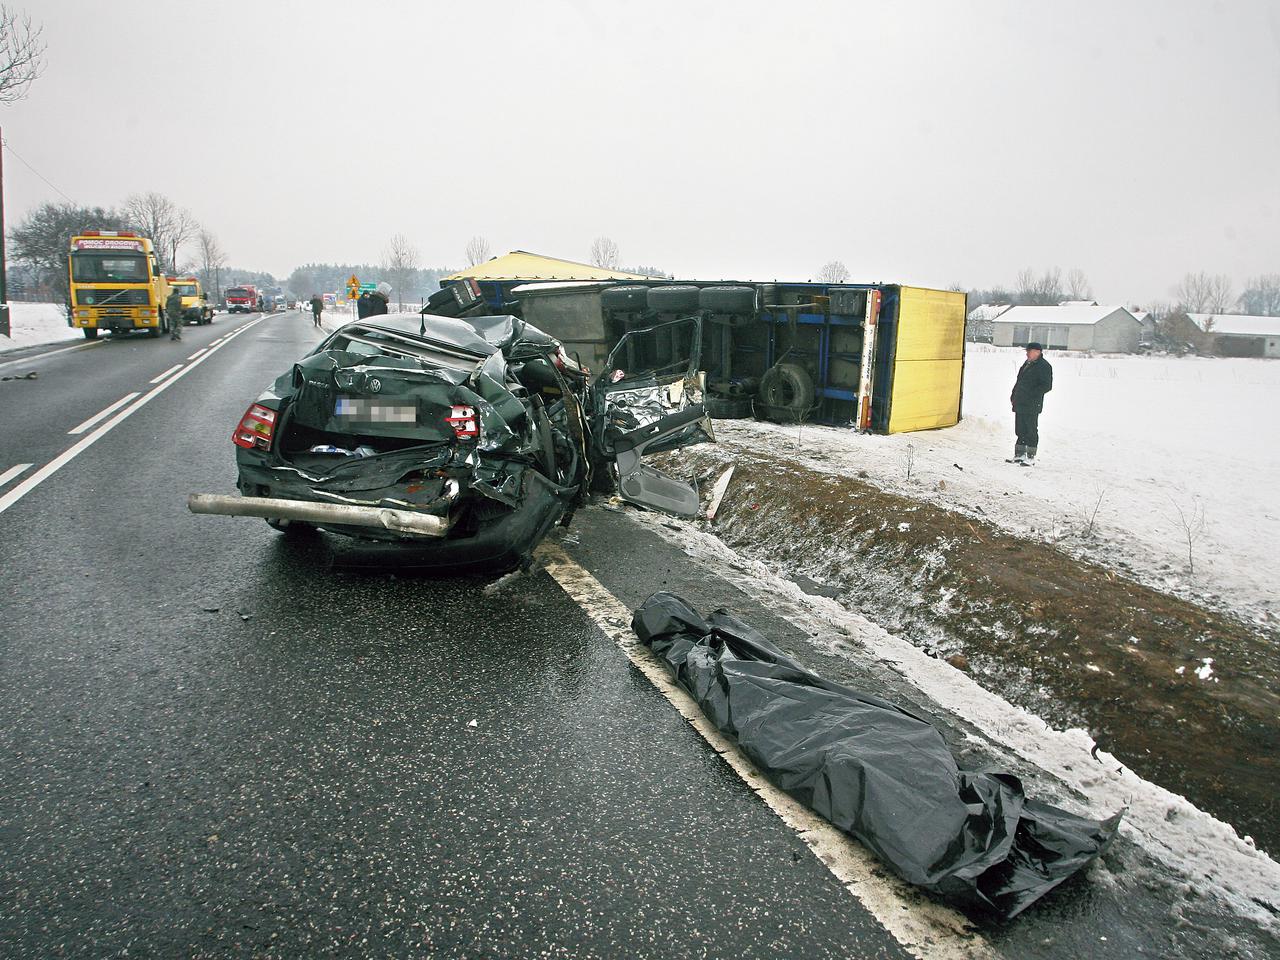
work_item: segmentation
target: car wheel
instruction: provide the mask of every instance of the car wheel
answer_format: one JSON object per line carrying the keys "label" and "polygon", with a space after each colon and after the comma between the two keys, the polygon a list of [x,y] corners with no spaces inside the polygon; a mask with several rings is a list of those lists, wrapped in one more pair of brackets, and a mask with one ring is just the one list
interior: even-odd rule
{"label": "car wheel", "polygon": [[707,395],[704,399],[704,406],[706,413],[714,419],[742,419],[751,417],[754,411],[753,397],[730,397]]}
{"label": "car wheel", "polygon": [[756,409],[759,415],[762,406],[764,418],[781,422],[797,422],[807,417],[814,405],[816,394],[812,378],[804,367],[791,363],[778,363],[767,371],[761,380],[759,402]]}
{"label": "car wheel", "polygon": [[755,288],[743,285],[707,286],[700,290],[699,306],[702,310],[716,314],[741,315],[754,315],[757,310],[757,293]]}
{"label": "car wheel", "polygon": [[606,288],[601,293],[601,308],[607,312],[618,312],[641,313],[647,309],[649,287],[641,284],[625,284]]}
{"label": "car wheel", "polygon": [[86,327],[82,329],[84,337],[88,340],[96,340],[99,335],[99,329],[95,327],[93,328]]}
{"label": "car wheel", "polygon": [[699,288],[692,285],[677,284],[668,286],[653,287],[648,290],[647,301],[649,309],[661,313],[697,313],[699,302]]}

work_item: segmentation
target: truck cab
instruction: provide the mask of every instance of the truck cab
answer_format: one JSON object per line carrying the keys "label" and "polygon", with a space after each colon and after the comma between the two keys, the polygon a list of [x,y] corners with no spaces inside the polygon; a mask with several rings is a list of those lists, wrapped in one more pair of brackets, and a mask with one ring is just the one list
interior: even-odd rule
{"label": "truck cab", "polygon": [[68,325],[82,330],[86,339],[96,339],[103,329],[116,334],[145,329],[152,337],[158,337],[162,328],[163,303],[168,294],[167,282],[161,271],[150,239],[128,231],[86,231],[70,239],[68,266],[70,281],[71,308]]}
{"label": "truck cab", "polygon": [[257,312],[261,307],[260,296],[255,286],[249,285],[240,285],[231,287],[226,290],[225,297],[228,312],[233,313],[242,312],[246,313]]}
{"label": "truck cab", "polygon": [[176,288],[182,297],[182,315],[178,322],[183,324],[192,323],[205,326],[213,321],[213,309],[209,303],[198,278],[169,276],[166,280],[171,292]]}

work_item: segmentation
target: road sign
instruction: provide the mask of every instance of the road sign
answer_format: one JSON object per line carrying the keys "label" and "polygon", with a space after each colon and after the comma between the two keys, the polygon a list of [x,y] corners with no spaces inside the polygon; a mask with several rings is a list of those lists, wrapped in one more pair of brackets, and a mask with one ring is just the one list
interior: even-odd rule
{"label": "road sign", "polygon": [[360,293],[374,292],[377,288],[375,283],[369,282],[359,283],[358,289]]}

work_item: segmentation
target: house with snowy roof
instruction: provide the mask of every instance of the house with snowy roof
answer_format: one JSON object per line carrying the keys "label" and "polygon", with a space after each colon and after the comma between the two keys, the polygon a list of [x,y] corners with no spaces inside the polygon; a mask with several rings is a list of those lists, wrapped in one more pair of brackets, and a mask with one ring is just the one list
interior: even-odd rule
{"label": "house with snowy roof", "polygon": [[1010,304],[981,304],[968,313],[966,319],[966,339],[972,342],[992,343],[992,321],[1002,313],[1010,309]]}
{"label": "house with snowy roof", "polygon": [[1222,356],[1245,357],[1280,357],[1280,317],[1228,314],[1191,313],[1188,317],[1206,334],[1208,350]]}
{"label": "house with snowy roof", "polygon": [[1142,331],[1142,324],[1124,307],[1078,303],[1057,306],[1016,306],[1000,314],[993,322],[993,344],[1005,346],[1024,346],[1028,343],[1038,342],[1048,349],[1121,353],[1138,352]]}

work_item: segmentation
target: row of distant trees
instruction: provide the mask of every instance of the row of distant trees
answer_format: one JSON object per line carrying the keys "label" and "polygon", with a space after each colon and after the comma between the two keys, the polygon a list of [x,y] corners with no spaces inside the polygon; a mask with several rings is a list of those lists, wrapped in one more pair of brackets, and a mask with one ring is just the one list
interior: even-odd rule
{"label": "row of distant trees", "polygon": [[31,211],[10,231],[8,256],[20,268],[15,278],[20,282],[12,294],[28,299],[42,299],[65,303],[69,300],[67,261],[70,237],[88,230],[131,230],[151,239],[162,269],[169,273],[196,274],[207,288],[219,292],[228,258],[215,235],[200,224],[191,212],[157,191],[130,195],[120,208],[45,202]]}
{"label": "row of distant trees", "polygon": [[[1157,316],[1175,312],[1219,314],[1234,312],[1255,315],[1280,316],[1280,273],[1265,274],[1248,279],[1242,292],[1236,296],[1230,276],[1203,272],[1188,273],[1171,290],[1171,299],[1148,304],[1146,309]],[[1076,267],[1064,275],[1059,267],[1052,267],[1039,273],[1030,267],[1021,270],[1012,286],[967,290],[970,308],[982,303],[1024,305],[1054,305],[1066,300],[1093,300],[1093,293],[1084,272]],[[959,284],[952,289],[964,289]]]}

